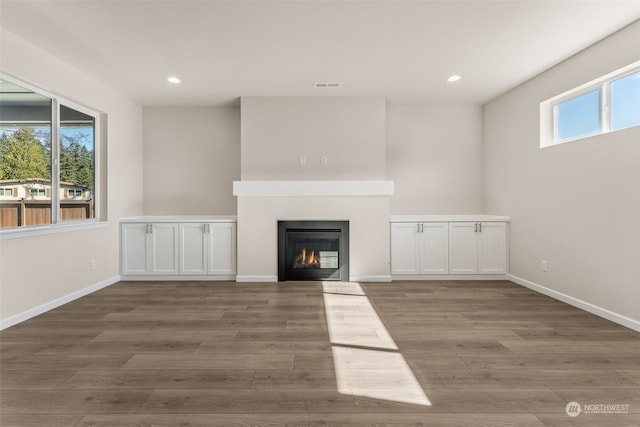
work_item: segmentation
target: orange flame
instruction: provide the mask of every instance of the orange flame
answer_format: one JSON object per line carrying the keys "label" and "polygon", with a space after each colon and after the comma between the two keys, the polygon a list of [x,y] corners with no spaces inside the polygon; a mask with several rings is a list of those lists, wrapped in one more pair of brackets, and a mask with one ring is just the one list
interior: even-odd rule
{"label": "orange flame", "polygon": [[301,263],[303,264],[310,265],[314,265],[319,264],[320,261],[318,256],[317,256],[313,250],[307,255],[307,253],[306,248],[303,248],[301,254]]}

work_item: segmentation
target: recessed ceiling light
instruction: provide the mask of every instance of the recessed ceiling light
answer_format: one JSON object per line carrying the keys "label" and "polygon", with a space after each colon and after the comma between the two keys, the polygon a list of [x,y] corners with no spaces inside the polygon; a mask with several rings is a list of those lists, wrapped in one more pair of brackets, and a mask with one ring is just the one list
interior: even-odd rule
{"label": "recessed ceiling light", "polygon": [[459,75],[452,75],[446,80],[449,82],[455,82],[460,80],[461,78],[461,76]]}
{"label": "recessed ceiling light", "polygon": [[177,84],[181,82],[182,81],[178,78],[174,76],[168,77],[168,82],[175,84]]}

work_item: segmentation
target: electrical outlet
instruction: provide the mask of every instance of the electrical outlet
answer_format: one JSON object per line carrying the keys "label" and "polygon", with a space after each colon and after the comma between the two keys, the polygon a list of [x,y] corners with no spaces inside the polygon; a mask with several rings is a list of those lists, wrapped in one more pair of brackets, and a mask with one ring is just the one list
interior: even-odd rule
{"label": "electrical outlet", "polygon": [[305,166],[306,164],[306,157],[304,156],[299,156],[299,165],[301,166]]}
{"label": "electrical outlet", "polygon": [[548,270],[548,262],[545,260],[541,260],[541,269],[543,272],[547,272]]}
{"label": "electrical outlet", "polygon": [[326,156],[322,156],[321,158],[321,162],[322,166],[324,166],[328,165],[328,157]]}
{"label": "electrical outlet", "polygon": [[91,259],[89,265],[90,270],[95,270],[97,265],[96,261],[95,259]]}

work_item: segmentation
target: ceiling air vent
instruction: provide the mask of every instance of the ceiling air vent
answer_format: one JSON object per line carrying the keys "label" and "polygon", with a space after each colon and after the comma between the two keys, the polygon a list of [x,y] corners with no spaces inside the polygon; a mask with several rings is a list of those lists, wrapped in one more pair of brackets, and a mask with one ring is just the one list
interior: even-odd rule
{"label": "ceiling air vent", "polygon": [[340,87],[341,84],[338,82],[316,82],[315,85],[316,88],[336,88]]}

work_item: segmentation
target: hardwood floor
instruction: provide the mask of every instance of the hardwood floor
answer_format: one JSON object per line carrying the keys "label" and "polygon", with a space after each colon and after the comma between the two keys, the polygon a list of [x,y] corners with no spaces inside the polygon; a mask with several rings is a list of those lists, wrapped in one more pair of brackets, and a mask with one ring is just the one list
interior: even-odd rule
{"label": "hardwood floor", "polygon": [[[337,283],[122,282],[0,332],[0,426],[18,426],[314,426],[592,425],[597,426],[640,425],[640,334],[507,281],[501,282],[441,282]],[[577,401],[582,411],[577,417],[567,416],[566,405]],[[615,409],[595,405],[619,405]]]}

